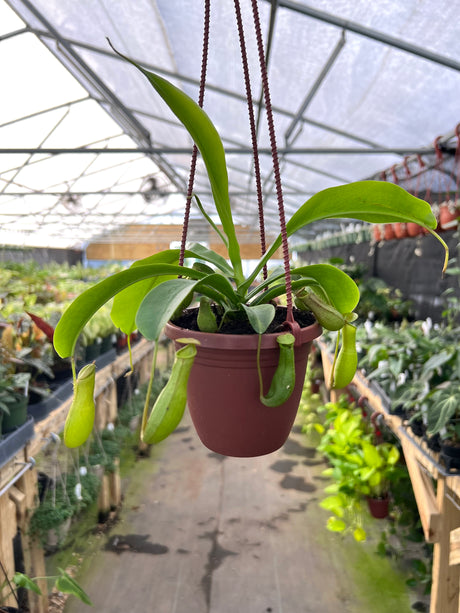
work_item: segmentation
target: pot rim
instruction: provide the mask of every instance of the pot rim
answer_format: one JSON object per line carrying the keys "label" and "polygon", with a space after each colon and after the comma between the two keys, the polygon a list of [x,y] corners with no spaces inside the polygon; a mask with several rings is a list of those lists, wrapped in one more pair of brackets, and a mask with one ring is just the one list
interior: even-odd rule
{"label": "pot rim", "polygon": [[[169,321],[165,327],[165,333],[168,338],[175,340],[182,338],[194,338],[200,342],[200,347],[212,349],[237,350],[257,350],[259,335],[255,333],[242,335],[236,334],[206,333],[179,327]],[[320,336],[322,332],[321,326],[316,322],[308,326],[300,329],[300,344],[304,344],[312,341]],[[271,349],[280,347],[275,339],[284,332],[279,333],[262,334],[261,345],[261,349]]]}

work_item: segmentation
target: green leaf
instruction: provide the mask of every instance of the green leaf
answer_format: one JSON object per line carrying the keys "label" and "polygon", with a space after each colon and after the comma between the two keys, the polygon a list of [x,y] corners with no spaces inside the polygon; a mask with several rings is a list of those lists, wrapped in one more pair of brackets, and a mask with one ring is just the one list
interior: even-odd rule
{"label": "green leaf", "polygon": [[377,468],[381,467],[383,463],[383,459],[380,454],[378,450],[375,446],[370,443],[366,441],[362,441],[362,446],[364,455],[364,459],[366,463],[369,467]]}
{"label": "green leaf", "polygon": [[361,527],[357,527],[353,532],[354,539],[358,542],[362,542],[366,540],[366,534],[365,530]]}
{"label": "green leaf", "polygon": [[456,394],[444,395],[441,391],[441,395],[434,394],[433,399],[435,402],[428,413],[427,420],[427,430],[430,435],[433,435],[439,432],[448,422],[456,412],[458,405],[458,397]]}
{"label": "green leaf", "polygon": [[374,472],[370,477],[368,483],[369,481],[369,485],[372,489],[377,487],[381,484],[382,480],[382,473],[380,472]]}
{"label": "green leaf", "polygon": [[13,581],[17,586],[34,592],[37,594],[41,595],[42,593],[39,587],[35,582],[35,581],[30,578],[26,575],[20,572],[16,572],[13,577]]}
{"label": "green leaf", "polygon": [[443,350],[431,356],[424,365],[422,371],[422,376],[425,376],[432,371],[437,369],[451,359],[455,352],[454,350]]}
{"label": "green leaf", "polygon": [[400,453],[396,446],[392,446],[388,454],[387,461],[388,465],[394,465],[398,462],[400,455]]}
{"label": "green leaf", "polygon": [[342,532],[346,529],[346,525],[344,521],[335,517],[330,517],[328,520],[326,525],[327,529],[333,532]]}
{"label": "green leaf", "polygon": [[[151,289],[158,284],[166,280],[169,277],[153,277],[134,284],[117,294],[114,299],[111,314],[111,318],[114,324],[123,332],[128,335],[132,333],[136,330],[135,319],[136,312],[144,298]],[[179,260],[179,249],[163,251],[143,259],[137,261],[132,264],[131,268],[158,263],[178,264]]]}
{"label": "green leaf", "polygon": [[84,603],[88,605],[92,606],[92,602],[88,596],[85,592],[75,580],[63,570],[59,568],[60,575],[57,579],[55,585],[59,591],[73,595],[80,599]]}
{"label": "green leaf", "polygon": [[213,194],[215,205],[224,231],[228,240],[228,252],[238,280],[243,281],[242,265],[239,248],[234,225],[228,191],[228,178],[224,148],[218,132],[204,110],[182,91],[158,75],[146,70],[134,61],[115,50],[117,54],[137,68],[145,76],[156,91],[187,130],[200,151],[205,163]]}
{"label": "green leaf", "polygon": [[[377,223],[413,222],[424,227],[432,229],[436,228],[437,222],[428,203],[413,196],[397,185],[388,182],[378,181],[360,181],[323,190],[317,193],[300,207],[289,220],[286,228],[288,237],[312,222],[324,219],[339,218],[348,218]],[[248,288],[262,269],[264,265],[273,255],[282,243],[280,234],[258,263],[250,278]]]}
{"label": "green leaf", "polygon": [[[233,306],[237,307],[240,302],[238,297],[232,285],[226,277],[218,273],[212,273],[203,278],[197,285],[196,290],[204,292],[211,290],[211,294],[208,293],[209,297],[214,298],[215,291],[228,299]],[[216,297],[217,302],[222,302],[222,297]]]}
{"label": "green leaf", "polygon": [[76,342],[84,326],[100,307],[122,290],[137,282],[161,275],[186,275],[194,279],[203,279],[206,275],[195,270],[170,264],[151,264],[131,268],[111,276],[85,291],[72,302],[63,314],[56,327],[53,340],[55,350],[61,358],[69,357],[73,354]]}
{"label": "green leaf", "polygon": [[226,248],[228,249],[228,242],[226,238],[207,213],[204,208],[198,196],[195,194],[194,196],[198,207],[201,213],[206,220],[214,230],[219,237],[222,241]]}
{"label": "green leaf", "polygon": [[138,310],[136,317],[136,324],[140,332],[149,340],[157,340],[166,324],[176,310],[195,288],[199,281],[181,278],[169,280],[157,286],[149,292],[142,302]]}
{"label": "green leaf", "polygon": [[271,304],[262,304],[260,305],[252,306],[242,305],[247,315],[250,324],[257,334],[264,334],[271,323],[275,315],[275,307]]}
{"label": "green leaf", "polygon": [[191,243],[186,250],[186,257],[194,257],[198,259],[204,260],[214,265],[222,271],[226,276],[231,278],[234,276],[234,272],[231,266],[227,262],[225,258],[214,251],[198,243]]}
{"label": "green leaf", "polygon": [[350,218],[375,223],[413,222],[428,228],[435,229],[437,222],[428,203],[410,194],[399,186],[392,183],[380,181],[360,181],[340,186],[329,188],[317,193],[296,211],[287,224],[287,231],[289,236],[306,225],[318,220],[334,218]]}
{"label": "green leaf", "polygon": [[341,486],[337,483],[332,483],[332,484],[324,488],[324,492],[327,494],[337,494],[339,491],[339,487]]}
{"label": "green leaf", "polygon": [[[358,303],[360,295],[357,285],[345,272],[329,264],[315,264],[292,269],[292,284],[293,292],[307,286],[311,286],[321,297],[325,295],[332,305],[341,313],[351,313]],[[267,302],[285,293],[284,274],[279,274],[272,282],[272,287],[266,291],[263,291],[268,282],[263,283],[250,293],[250,297],[257,295],[255,302]]]}
{"label": "green leaf", "polygon": [[364,481],[368,481],[374,473],[375,472],[375,468],[371,467],[367,467],[360,469],[359,474],[360,480]]}
{"label": "green leaf", "polygon": [[425,563],[420,559],[412,559],[411,562],[413,568],[417,573],[422,575],[427,573],[427,568]]}
{"label": "green leaf", "polygon": [[344,517],[344,498],[340,495],[334,495],[326,497],[318,504],[323,508],[332,512],[339,517]]}

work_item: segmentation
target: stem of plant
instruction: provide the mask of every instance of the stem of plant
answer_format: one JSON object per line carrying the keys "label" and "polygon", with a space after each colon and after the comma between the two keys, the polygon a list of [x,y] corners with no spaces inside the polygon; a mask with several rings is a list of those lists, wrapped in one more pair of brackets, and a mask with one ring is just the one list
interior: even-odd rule
{"label": "stem of plant", "polygon": [[449,254],[449,249],[447,245],[443,239],[433,230],[429,228],[428,227],[428,231],[441,243],[445,250],[445,257],[442,271],[442,275],[443,277],[448,264]]}

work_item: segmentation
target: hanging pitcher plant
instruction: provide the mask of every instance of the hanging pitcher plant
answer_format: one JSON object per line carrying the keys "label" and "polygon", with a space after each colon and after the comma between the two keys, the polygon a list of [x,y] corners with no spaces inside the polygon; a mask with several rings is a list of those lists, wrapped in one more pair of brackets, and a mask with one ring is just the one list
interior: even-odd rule
{"label": "hanging pitcher plant", "polygon": [[[337,346],[332,375],[332,387],[344,387],[352,381],[356,368],[354,310],[359,300],[359,290],[352,279],[336,267],[326,264],[292,267],[289,262],[288,238],[300,229],[325,219],[353,219],[380,224],[411,222],[424,227],[441,242],[447,254],[447,246],[434,231],[437,222],[428,203],[417,198],[395,184],[373,181],[362,181],[322,190],[302,204],[286,223],[282,201],[280,203],[280,234],[268,248],[263,247],[260,259],[248,276],[243,274],[243,264],[229,197],[227,169],[224,148],[217,130],[201,106],[170,82],[117,52],[125,60],[139,70],[187,130],[200,152],[205,164],[220,225],[219,229],[197,197],[197,206],[225,246],[228,259],[197,243],[182,245],[182,249],[168,249],[136,262],[128,269],[108,277],[76,298],[63,315],[55,330],[54,347],[62,358],[73,355],[78,337],[87,322],[100,307],[113,298],[112,321],[128,336],[137,329],[157,346],[166,323],[179,321],[182,313],[200,297],[195,326],[197,331],[224,336],[230,325],[246,323],[249,333],[261,339],[274,326],[277,298],[286,295],[287,309],[280,336],[278,365],[266,393],[260,380],[260,402],[267,407],[282,407],[295,386],[294,350],[299,334],[298,316],[304,311],[312,312],[321,327],[337,332]],[[149,416],[147,398],[141,434],[147,442],[157,442],[172,432],[182,417],[187,398],[187,383],[200,342],[192,337],[176,339],[180,346],[170,380]],[[281,246],[284,254],[284,271],[267,275],[265,271]],[[257,2],[253,0],[256,29],[258,25]],[[266,109],[270,122],[271,108],[266,94]],[[183,265],[185,259],[194,259],[193,267]],[[259,40],[259,56],[263,59],[263,47]],[[273,135],[272,149],[277,150]]]}

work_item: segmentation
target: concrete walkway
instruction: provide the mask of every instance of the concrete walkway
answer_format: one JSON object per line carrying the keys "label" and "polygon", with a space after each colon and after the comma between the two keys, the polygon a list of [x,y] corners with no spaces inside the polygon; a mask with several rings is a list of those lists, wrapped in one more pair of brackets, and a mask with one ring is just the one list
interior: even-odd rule
{"label": "concrete walkway", "polygon": [[[355,574],[347,550],[362,546],[325,531],[326,514],[316,503],[323,495],[323,484],[320,474],[324,466],[307,443],[304,435],[294,431],[282,450],[270,455],[253,459],[226,458],[212,453],[202,446],[187,420],[168,440],[157,446],[152,457],[139,461],[137,472],[126,485],[124,505],[121,520],[108,535],[103,549],[94,556],[80,581],[91,597],[98,613],[294,613],[372,613],[383,610],[405,613],[410,611],[408,594],[389,596],[389,609],[369,605],[368,597],[355,582]],[[75,599],[70,599],[65,609],[67,613],[80,613],[87,608]],[[373,595],[378,597],[379,586],[370,586]]]}

